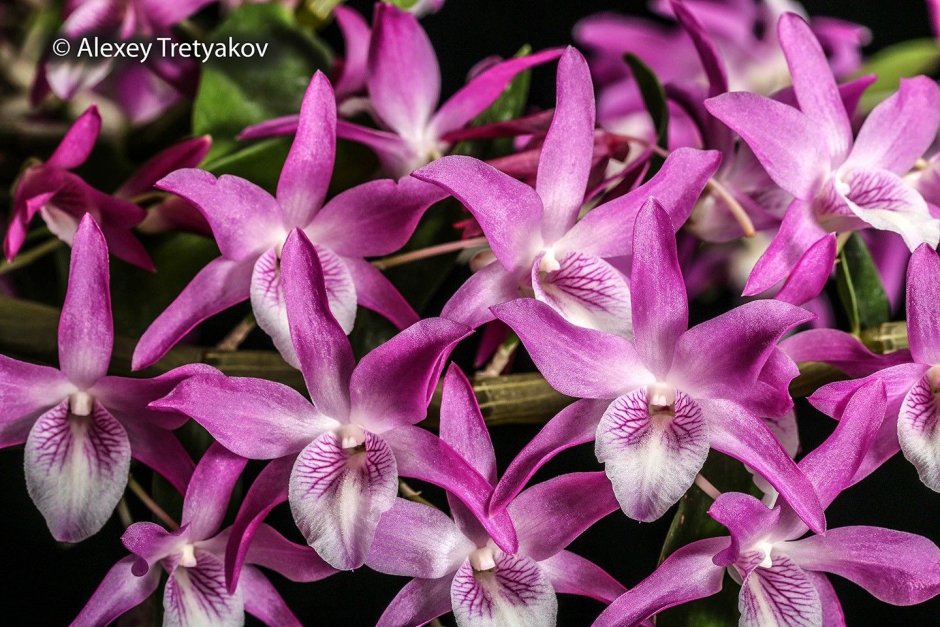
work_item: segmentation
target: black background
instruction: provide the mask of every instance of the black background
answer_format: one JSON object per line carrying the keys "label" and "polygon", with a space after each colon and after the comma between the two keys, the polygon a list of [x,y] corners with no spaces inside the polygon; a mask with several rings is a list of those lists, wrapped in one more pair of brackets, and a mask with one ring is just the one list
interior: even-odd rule
{"label": "black background", "polygon": [[[42,519],[25,492],[21,446],[0,453],[0,625],[65,625],[75,616],[111,565],[127,553],[118,541],[123,529],[116,518],[94,537],[76,546],[58,546],[49,536]],[[493,54],[509,56],[527,42],[536,49],[570,42],[571,27],[580,18],[602,10],[643,13],[641,2],[605,2],[598,0],[555,2],[504,0],[450,0],[442,12],[423,21],[439,54],[445,95],[455,91],[474,62]],[[899,454],[862,484],[848,490],[827,512],[830,527],[858,524],[876,525],[922,534],[937,542],[940,538],[940,496],[921,485],[912,467]],[[343,573],[316,584],[294,584],[271,575],[294,611],[305,625],[372,625],[406,580],[362,570],[355,573]],[[595,561],[629,587],[653,570],[671,514],[652,524],[638,524],[617,513],[606,518],[573,544],[571,549]],[[839,17],[868,25],[875,34],[870,51],[900,40],[929,35],[925,9],[920,2],[864,2],[841,0],[804,2],[809,13]],[[881,603],[856,586],[832,576],[850,625],[936,625],[940,602],[936,600],[911,608],[895,608]],[[492,429],[501,469],[535,433],[535,427],[505,426]],[[559,597],[559,625],[588,625],[602,609],[598,602],[563,595]],[[818,444],[832,428],[831,420],[800,404],[800,429],[806,451]],[[589,445],[565,453],[546,468],[539,478],[566,471],[599,469]],[[539,71],[535,78],[533,100],[548,107],[553,100],[552,70]],[[292,527],[286,505],[273,514],[273,523],[286,533]],[[129,501],[136,520],[146,520],[148,515],[131,496]],[[352,2],[355,7],[368,14],[370,2]],[[713,314],[693,310],[693,316],[707,317]],[[249,476],[259,468],[252,465]]]}

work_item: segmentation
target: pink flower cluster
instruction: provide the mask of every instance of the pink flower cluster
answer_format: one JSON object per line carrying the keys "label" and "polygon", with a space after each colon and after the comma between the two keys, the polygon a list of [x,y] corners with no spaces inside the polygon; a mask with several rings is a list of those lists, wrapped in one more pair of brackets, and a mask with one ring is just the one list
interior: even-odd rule
{"label": "pink flower cluster", "polygon": [[[827,528],[825,511],[837,496],[901,450],[929,490],[940,491],[940,233],[939,159],[932,152],[940,125],[940,87],[927,76],[902,79],[896,92],[862,117],[858,102],[874,76],[838,83],[858,69],[867,30],[835,20],[805,19],[791,2],[670,0],[653,5],[673,26],[610,15],[588,17],[574,29],[591,62],[575,48],[551,49],[487,65],[440,105],[440,72],[433,47],[414,14],[378,2],[371,25],[350,8],[336,8],[348,54],[339,76],[313,75],[298,114],[246,128],[243,139],[289,134],[294,140],[273,195],[248,179],[198,170],[210,139],[189,139],[159,154],[112,194],[96,189],[74,172],[91,154],[102,124],[94,106],[76,121],[50,158],[26,168],[16,184],[4,250],[16,259],[36,215],[73,251],[59,327],[57,369],[0,356],[0,447],[24,446],[26,489],[57,541],[80,542],[102,529],[125,492],[132,459],[152,468],[185,497],[179,524],[134,523],[121,538],[131,555],[116,563],[72,624],[105,626],[163,587],[164,625],[241,625],[246,612],[271,625],[300,624],[262,569],[305,583],[360,567],[411,578],[378,621],[380,625],[422,625],[452,611],[460,627],[556,624],[559,592],[603,602],[596,626],[648,624],[659,611],[720,592],[726,571],[740,586],[741,626],[839,625],[846,622],[828,575],[847,578],[888,604],[916,604],[940,594],[940,550],[929,538],[868,525]],[[169,194],[149,215],[165,229],[204,232],[220,251],[149,326],[132,354],[135,371],[154,365],[206,319],[245,301],[283,359],[302,373],[308,395],[270,379],[235,377],[203,364],[188,364],[151,379],[108,375],[115,333],[110,300],[109,255],[152,271],[154,263],[133,231],[149,214],[131,199],[155,188]],[[471,382],[449,356],[480,327],[484,362],[513,334],[550,386],[573,399],[501,470]],[[652,522],[667,513],[696,483],[716,497],[708,512],[728,533],[682,546],[632,589],[566,547],[608,514]],[[422,318],[371,259],[400,251],[424,217],[450,196],[468,211],[479,240],[470,275],[435,316]],[[835,325],[826,294],[841,246],[853,231],[870,242],[890,296],[905,289],[909,349],[878,356]],[[131,118],[151,118],[186,94],[187,67],[110,68],[80,68],[49,62],[40,81],[61,96],[112,85]],[[208,2],[76,2],[70,2],[63,30],[117,28],[121,38],[165,32]],[[520,73],[557,61],[555,108],[509,122],[471,126]],[[821,446],[801,452],[789,385],[806,361],[830,363],[851,378],[817,388],[808,401],[839,424]],[[337,138],[360,143],[375,152],[384,175],[331,196]],[[699,324],[690,324],[690,303],[715,277],[736,275],[746,302]],[[711,450],[746,464],[764,495],[717,492],[700,473]],[[622,57],[628,52],[645,59],[664,85],[670,123],[667,142],[660,147],[639,79]],[[397,326],[397,335],[357,360],[348,338],[361,306]],[[592,443],[601,470],[565,474],[532,484],[535,474],[562,451]],[[512,136],[514,153],[489,161],[453,153],[461,140]],[[193,419],[215,440],[195,466],[174,431]],[[401,477],[445,490],[447,510],[399,497]],[[223,529],[234,486],[251,459],[267,463]],[[291,542],[263,520],[285,501],[307,545]],[[420,426],[443,378],[439,427]]]}

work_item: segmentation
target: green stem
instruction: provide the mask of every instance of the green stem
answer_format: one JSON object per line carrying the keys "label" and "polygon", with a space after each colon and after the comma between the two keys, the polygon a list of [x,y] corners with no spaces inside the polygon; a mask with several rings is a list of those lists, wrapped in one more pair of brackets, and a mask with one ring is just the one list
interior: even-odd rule
{"label": "green stem", "polygon": [[179,529],[180,525],[160,507],[136,480],[133,476],[129,476],[127,486],[150,511],[159,519],[172,530]]}
{"label": "green stem", "polygon": [[15,270],[26,266],[58,249],[64,242],[56,238],[47,241],[20,254],[13,260],[0,263],[0,275],[6,274]]}

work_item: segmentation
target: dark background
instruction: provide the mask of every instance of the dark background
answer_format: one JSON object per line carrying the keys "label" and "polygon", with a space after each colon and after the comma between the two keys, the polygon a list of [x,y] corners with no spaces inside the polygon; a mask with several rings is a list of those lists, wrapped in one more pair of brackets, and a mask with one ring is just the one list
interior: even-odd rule
{"label": "dark background", "polygon": [[[66,625],[77,613],[112,564],[127,553],[118,541],[123,529],[116,517],[96,536],[76,546],[58,545],[50,538],[42,518],[25,493],[21,447],[0,452],[0,625]],[[641,2],[605,2],[598,0],[555,2],[503,0],[450,0],[442,12],[423,21],[440,57],[445,96],[461,86],[467,71],[477,60],[493,54],[510,56],[525,42],[539,48],[570,43],[571,26],[581,17],[604,10],[643,13]],[[865,524],[905,530],[940,541],[940,496],[921,485],[911,465],[898,455],[862,484],[847,491],[827,512],[830,527]],[[355,573],[343,573],[316,584],[294,584],[271,575],[293,610],[306,625],[372,625],[406,580],[362,570]],[[607,517],[572,545],[571,549],[597,562],[627,586],[634,585],[654,569],[671,514],[652,524],[639,524],[618,513]],[[875,35],[870,51],[901,40],[930,35],[925,11],[920,2],[864,2],[841,0],[803,3],[810,14],[835,16],[868,25]],[[832,577],[850,625],[936,625],[940,602],[936,600],[912,608],[896,608],[880,603],[861,589],[837,577]],[[501,469],[537,431],[535,427],[503,426],[492,429]],[[559,595],[559,625],[588,625],[602,609],[600,603],[566,595]],[[802,402],[798,405],[804,450],[813,449],[832,429],[832,420],[813,412]],[[600,469],[588,445],[559,456],[537,479],[567,471]],[[552,69],[535,73],[533,101],[550,107],[553,98]],[[292,526],[286,505],[277,509],[271,521],[286,533]],[[136,520],[147,520],[147,513],[131,495],[128,500]],[[370,2],[352,2],[354,6],[368,15]],[[693,316],[708,318],[712,313],[693,310]],[[148,479],[145,468],[134,470],[141,479]],[[330,29],[327,36],[334,43],[337,35]],[[429,491],[430,497],[440,502],[439,494]],[[249,468],[249,477],[259,469],[254,465]]]}

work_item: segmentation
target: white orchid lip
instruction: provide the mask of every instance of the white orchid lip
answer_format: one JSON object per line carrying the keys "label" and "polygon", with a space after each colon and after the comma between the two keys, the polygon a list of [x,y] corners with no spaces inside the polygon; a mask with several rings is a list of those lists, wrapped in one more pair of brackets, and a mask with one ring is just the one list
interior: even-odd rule
{"label": "white orchid lip", "polygon": [[88,416],[92,414],[94,403],[94,398],[88,393],[84,391],[78,391],[69,396],[69,413],[75,416]]}
{"label": "white orchid lip", "polygon": [[492,548],[487,546],[477,549],[470,554],[469,561],[471,566],[475,572],[482,572],[491,571],[496,568],[495,555]]}
{"label": "white orchid lip", "polygon": [[180,565],[187,568],[194,568],[197,564],[197,560],[195,556],[195,549],[194,545],[190,543],[185,543],[180,550]]}
{"label": "white orchid lip", "polygon": [[677,390],[670,385],[662,382],[657,382],[647,386],[647,399],[650,416],[661,415],[666,415],[673,416],[675,412],[675,404],[677,396]]}
{"label": "white orchid lip", "polygon": [[347,424],[341,426],[337,431],[337,436],[340,441],[340,446],[345,450],[352,450],[361,448],[365,442],[365,432],[360,426],[353,424]]}

